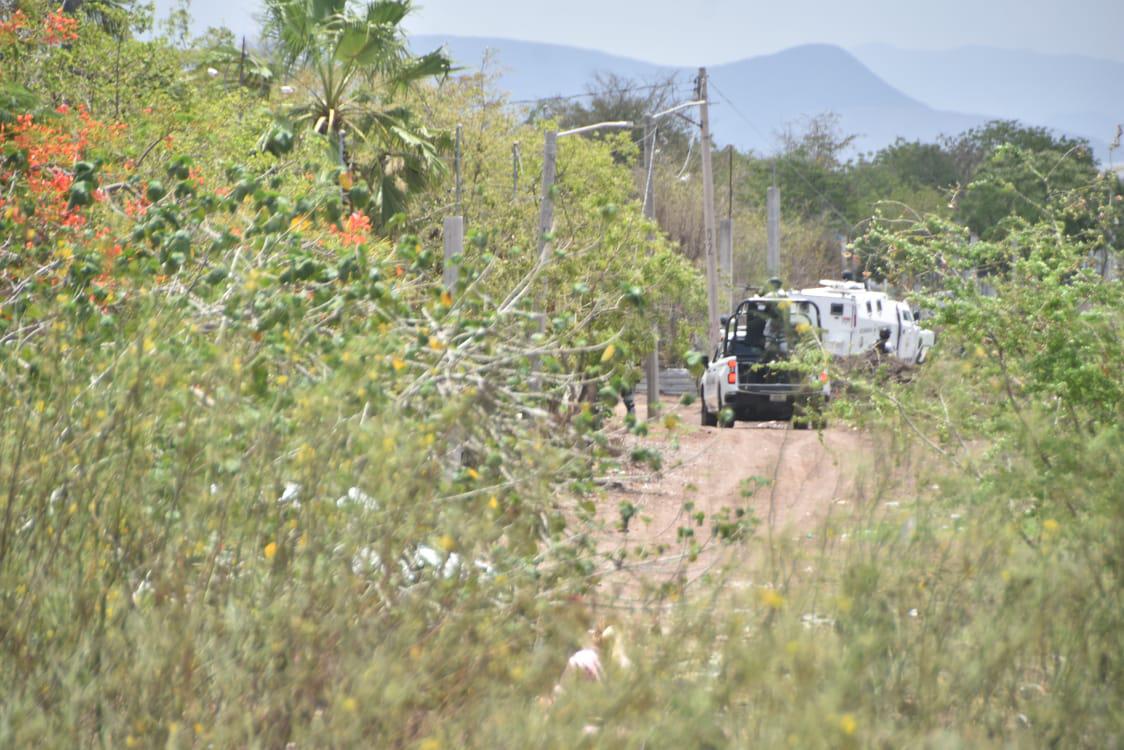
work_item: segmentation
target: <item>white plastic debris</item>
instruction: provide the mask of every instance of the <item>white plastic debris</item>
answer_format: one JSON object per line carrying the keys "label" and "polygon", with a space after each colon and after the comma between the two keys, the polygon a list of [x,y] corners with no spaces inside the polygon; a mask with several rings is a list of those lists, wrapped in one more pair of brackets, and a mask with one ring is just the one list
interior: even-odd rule
{"label": "white plastic debris", "polygon": [[427,545],[419,545],[416,551],[414,560],[416,567],[421,568],[429,567],[440,572],[444,578],[451,578],[459,571],[462,561],[460,556],[456,553],[449,553],[447,557],[443,559],[441,553]]}
{"label": "white plastic debris", "polygon": [[278,498],[277,502],[281,504],[290,504],[299,509],[300,505],[299,498],[301,490],[301,486],[297,483],[293,482],[286,482],[282,495]]}
{"label": "white plastic debris", "polygon": [[382,570],[382,565],[381,558],[371,545],[357,551],[352,560],[352,570],[354,574],[361,575],[373,573]]}
{"label": "white plastic debris", "polygon": [[150,580],[152,571],[148,571],[133,592],[131,596],[133,604],[140,607],[147,597],[151,592],[153,588]]}
{"label": "white plastic debris", "polygon": [[604,672],[598,652],[590,648],[584,648],[573,654],[569,659],[567,665],[567,671],[571,671],[591,681],[600,682],[604,677]]}
{"label": "white plastic debris", "polygon": [[336,503],[337,507],[344,507],[350,504],[358,505],[369,511],[376,511],[380,509],[379,502],[359,488],[354,486],[349,488],[346,494],[337,499]]}
{"label": "white plastic debris", "polygon": [[834,619],[812,613],[806,613],[801,617],[801,621],[805,628],[809,628],[821,626],[832,626],[836,623]]}

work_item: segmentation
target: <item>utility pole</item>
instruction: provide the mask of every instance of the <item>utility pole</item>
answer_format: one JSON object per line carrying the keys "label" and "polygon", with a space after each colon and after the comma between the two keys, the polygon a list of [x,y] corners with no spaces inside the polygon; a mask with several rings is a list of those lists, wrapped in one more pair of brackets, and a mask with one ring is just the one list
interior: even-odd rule
{"label": "utility pole", "polygon": [[550,233],[552,229],[554,212],[553,189],[556,177],[557,153],[557,131],[547,131],[544,136],[544,145],[542,187],[542,200],[540,210],[538,245],[539,263],[546,261],[550,243]]}
{"label": "utility pole", "polygon": [[780,196],[779,189],[774,184],[767,189],[767,234],[768,240],[767,273],[770,278],[779,278],[781,273],[780,258]]}
{"label": "utility pole", "polygon": [[728,209],[726,218],[720,220],[718,227],[718,251],[721,288],[722,292],[721,296],[727,310],[731,310],[736,302],[733,278],[733,232],[732,213],[733,191],[733,176],[734,162],[732,144],[727,147],[728,159]]}
{"label": "utility pole", "polygon": [[463,189],[462,182],[462,138],[463,128],[462,124],[458,123],[455,130],[455,150],[454,159],[455,181],[455,198],[456,214],[463,215],[462,206]]}
{"label": "utility pole", "polygon": [[240,86],[244,85],[244,72],[247,53],[246,52],[246,39],[243,35],[242,41],[238,72]]}
{"label": "utility pole", "polygon": [[447,289],[455,289],[459,276],[459,265],[456,259],[463,255],[464,224],[462,202],[462,126],[458,123],[456,131],[454,162],[455,180],[455,200],[454,215],[445,218],[443,224],[443,249],[444,253],[443,282]]}
{"label": "utility pole", "polygon": [[715,243],[714,187],[712,170],[707,79],[706,67],[700,67],[698,77],[698,99],[702,102],[700,106],[702,176],[703,184],[703,205],[705,238],[704,245],[708,291],[708,349],[713,350],[719,342],[719,319],[717,294],[718,276]]}
{"label": "utility pole", "polygon": [[[652,348],[647,359],[645,370],[646,381],[647,419],[652,420],[659,416],[660,408],[659,373],[659,331],[658,322],[653,321],[652,334]],[[654,221],[655,217],[654,202],[654,182],[653,178],[656,135],[657,131],[652,121],[648,120],[645,126],[643,159],[644,175],[643,215]],[[649,235],[650,242],[654,239]]]}
{"label": "utility pole", "polygon": [[[540,211],[538,245],[538,262],[541,268],[548,262],[554,221],[554,190],[557,168],[557,142],[560,137],[575,135],[603,128],[631,128],[633,124],[630,120],[598,123],[561,132],[547,131],[544,135],[542,186],[542,199]],[[543,292],[539,292],[536,304],[539,332],[544,332],[546,327],[546,315]],[[538,370],[537,355],[532,362],[532,370]],[[536,375],[534,383],[540,383]]]}

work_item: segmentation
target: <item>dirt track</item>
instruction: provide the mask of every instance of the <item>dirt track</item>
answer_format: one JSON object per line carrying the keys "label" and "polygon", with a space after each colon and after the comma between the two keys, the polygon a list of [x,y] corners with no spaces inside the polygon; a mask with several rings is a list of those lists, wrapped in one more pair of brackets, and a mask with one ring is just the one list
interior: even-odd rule
{"label": "dirt track", "polygon": [[[758,520],[756,533],[810,543],[826,514],[848,510],[856,477],[869,470],[872,445],[868,437],[845,426],[830,426],[823,431],[794,430],[785,422],[737,423],[732,429],[700,427],[698,405],[682,406],[677,400],[665,399],[663,413],[677,416],[679,424],[669,430],[662,419],[653,425],[650,436],[634,444],[660,449],[664,467],[658,473],[633,464],[616,477],[606,504],[606,519],[617,523],[620,503],[631,503],[638,511],[626,534],[616,533],[602,549],[647,547],[659,551],[647,561],[634,563],[628,571],[649,580],[684,574],[689,581],[701,576],[724,558],[719,545],[707,544],[695,560],[683,557],[679,527],[693,527],[696,541],[702,544],[711,536],[711,518],[723,509],[743,508]],[[688,516],[699,510],[707,515],[701,527]],[[647,414],[643,399],[637,399],[638,414]],[[689,514],[683,507],[687,502],[695,503]]]}

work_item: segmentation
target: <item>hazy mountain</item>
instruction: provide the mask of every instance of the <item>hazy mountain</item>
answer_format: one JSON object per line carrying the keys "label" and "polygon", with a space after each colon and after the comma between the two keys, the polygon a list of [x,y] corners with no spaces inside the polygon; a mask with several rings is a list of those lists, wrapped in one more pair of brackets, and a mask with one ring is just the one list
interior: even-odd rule
{"label": "hazy mountain", "polygon": [[902,50],[882,43],[855,48],[854,53],[871,70],[892,85],[907,91],[935,107],[956,110],[986,112],[992,115],[1047,126],[1089,138],[1103,157],[1118,123],[1124,122],[1124,63],[1075,55],[1051,55],[1025,51],[972,46],[940,51]]}
{"label": "hazy mountain", "polygon": [[[506,39],[446,36],[414,35],[409,37],[410,45],[415,52],[427,51],[445,45],[458,66],[472,70],[483,69],[500,75],[500,87],[509,93],[512,101],[517,101],[583,93],[596,73],[609,71],[628,77],[647,81],[676,72],[675,68],[662,66],[596,51],[566,46]],[[684,78],[684,89],[689,88],[690,82]]]}
{"label": "hazy mountain", "polygon": [[856,146],[859,151],[874,150],[893,142],[897,138],[932,140],[941,134],[954,134],[987,120],[985,116],[935,110],[879,78],[848,52],[830,45],[808,45],[711,68],[714,130],[719,141],[770,153],[776,146],[776,134],[787,125],[829,111],[839,115],[843,132],[857,135]]}
{"label": "hazy mountain", "polygon": [[[829,111],[839,114],[844,132],[859,135],[855,147],[861,151],[877,149],[900,137],[930,140],[943,133],[953,134],[988,120],[987,116],[938,111],[911,97],[876,76],[849,52],[830,45],[808,45],[710,68],[713,130],[717,142],[769,154],[777,148],[777,136],[789,123],[798,126],[801,121]],[[416,36],[410,41],[415,50],[426,50],[445,44],[458,64],[468,69],[479,69],[483,60],[488,59],[486,69],[499,75],[499,86],[510,93],[513,102],[583,93],[596,72],[610,72],[648,82],[675,74],[682,100],[691,98],[696,69],[674,68],[572,47],[509,40],[440,36]]]}

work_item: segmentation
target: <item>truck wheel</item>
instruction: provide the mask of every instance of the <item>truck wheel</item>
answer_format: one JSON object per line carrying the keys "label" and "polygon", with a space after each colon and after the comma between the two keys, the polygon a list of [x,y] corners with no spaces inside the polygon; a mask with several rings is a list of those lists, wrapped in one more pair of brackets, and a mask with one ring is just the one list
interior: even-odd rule
{"label": "truck wheel", "polygon": [[927,359],[930,347],[924,347],[919,350],[915,362],[916,365],[920,365],[924,364]]}
{"label": "truck wheel", "polygon": [[714,427],[718,425],[718,418],[716,414],[711,414],[707,408],[703,391],[700,389],[701,419],[701,425],[705,427]]}

